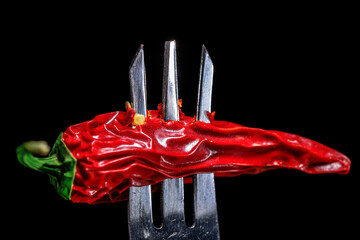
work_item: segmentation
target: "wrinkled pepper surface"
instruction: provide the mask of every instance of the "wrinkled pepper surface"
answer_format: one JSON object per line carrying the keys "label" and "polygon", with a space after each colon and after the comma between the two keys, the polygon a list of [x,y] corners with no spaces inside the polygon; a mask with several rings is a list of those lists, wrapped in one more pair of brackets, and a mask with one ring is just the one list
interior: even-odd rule
{"label": "wrinkled pepper surface", "polygon": [[348,174],[350,167],[350,161],[345,155],[312,140],[296,135],[283,132],[246,127],[235,123],[214,120],[214,113],[208,115],[211,123],[195,121],[195,117],[186,116],[180,111],[180,121],[165,121],[160,118],[160,104],[157,110],[149,110],[144,124],[140,125],[134,124],[135,110],[129,107],[125,112],[117,111],[100,115],[91,120],[71,126],[59,136],[49,154],[45,157],[36,156],[47,153],[42,142],[28,142],[21,145],[17,148],[17,155],[19,162],[28,167],[48,174],[57,192],[64,198],[76,202],[93,204],[119,201],[128,199],[128,187],[135,186],[155,185],[167,178],[185,177],[188,181],[193,174],[212,172],[219,177],[236,176],[242,174],[256,174],[268,170],[281,168],[296,169],[312,174],[329,173]]}

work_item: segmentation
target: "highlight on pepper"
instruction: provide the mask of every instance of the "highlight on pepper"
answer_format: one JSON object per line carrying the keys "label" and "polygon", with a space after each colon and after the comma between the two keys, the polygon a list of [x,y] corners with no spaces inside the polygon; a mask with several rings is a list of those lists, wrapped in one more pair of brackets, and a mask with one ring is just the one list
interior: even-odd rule
{"label": "highlight on pepper", "polygon": [[188,180],[193,174],[213,172],[216,177],[230,177],[245,174],[257,174],[269,170],[282,168],[295,169],[311,174],[335,173],[340,174],[348,174],[350,167],[350,160],[342,153],[309,139],[293,134],[277,131],[246,127],[235,123],[214,120],[214,113],[209,113],[210,123],[195,121],[195,117],[187,116],[179,110],[180,121],[171,121],[165,122],[161,117],[161,103],[156,110],[149,110],[146,117],[136,113],[129,102],[126,102],[126,111],[119,111],[102,114],[91,120],[68,127],[65,132],[59,135],[51,151],[45,142],[28,142],[21,145],[16,149],[18,161],[26,167],[48,174],[51,183],[63,198],[75,202],[92,204],[114,202],[126,200],[128,196],[128,187],[135,186],[155,185],[167,178],[174,178],[183,177]]}

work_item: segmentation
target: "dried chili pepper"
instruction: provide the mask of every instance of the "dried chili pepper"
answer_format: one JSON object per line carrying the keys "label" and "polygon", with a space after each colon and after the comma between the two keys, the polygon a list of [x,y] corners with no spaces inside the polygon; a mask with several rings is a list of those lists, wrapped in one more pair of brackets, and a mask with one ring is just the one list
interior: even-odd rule
{"label": "dried chili pepper", "polygon": [[97,116],[92,120],[71,126],[62,134],[58,137],[53,148],[47,157],[36,157],[36,152],[42,153],[46,145],[39,143],[30,142],[23,144],[17,148],[18,160],[25,166],[49,174],[51,182],[62,197],[73,201],[93,204],[119,201],[127,199],[127,189],[131,186],[141,186],[158,183],[167,178],[184,177],[188,179],[195,173],[214,172],[215,176],[236,176],[242,174],[254,174],[273,169],[283,168],[296,169],[309,173],[334,173],[345,174],[349,172],[350,166],[350,160],[344,155],[330,148],[309,139],[296,135],[278,131],[273,131],[246,127],[235,123],[214,120],[214,113],[208,115],[212,123],[196,121],[194,117],[185,116],[180,110],[180,120],[166,122],[160,118],[160,104],[157,110],[150,110],[144,124],[140,125],[133,125],[135,112],[130,106],[126,112],[117,111]]}

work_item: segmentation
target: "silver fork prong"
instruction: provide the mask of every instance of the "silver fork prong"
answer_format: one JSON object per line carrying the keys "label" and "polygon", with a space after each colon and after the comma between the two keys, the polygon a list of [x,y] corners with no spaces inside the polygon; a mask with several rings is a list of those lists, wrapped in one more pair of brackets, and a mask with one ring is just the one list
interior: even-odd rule
{"label": "silver fork prong", "polygon": [[[165,121],[174,120],[179,120],[178,93],[177,74],[176,51],[176,45],[175,41],[165,41],[164,61],[163,84],[162,107],[162,113]],[[184,195],[183,178],[176,178],[174,179],[167,179],[162,182],[162,205],[163,223],[165,230],[171,223],[171,227],[175,232],[177,228],[179,231],[185,223],[184,210]]]}
{"label": "silver fork prong", "polygon": [[178,86],[177,73],[176,50],[176,45],[175,41],[165,41],[164,60],[163,78],[162,99],[162,114],[165,121],[172,120],[179,120],[178,95]]}
{"label": "silver fork prong", "polygon": [[130,82],[130,86],[131,100],[133,104],[135,112],[138,113],[146,116],[147,107],[146,106],[147,97],[146,90],[146,75],[144,57],[143,45],[141,44],[130,66],[129,74]]}
{"label": "silver fork prong", "polygon": [[[144,187],[131,187],[129,190],[128,215],[128,221],[129,233],[130,239],[138,239],[142,234],[144,238],[151,233],[153,227],[152,214],[151,191],[151,186],[146,186]],[[130,82],[131,101],[132,101],[136,113],[142,114],[146,116],[146,76],[144,60],[144,56],[143,45],[141,45],[136,54],[130,66],[129,74]]]}
{"label": "silver fork prong", "polygon": [[152,216],[151,190],[151,186],[145,186],[143,187],[130,187],[129,191],[128,214],[128,218],[129,238],[132,240],[142,239],[146,239],[146,236],[153,234],[154,228]]}
{"label": "silver fork prong", "polygon": [[[214,175],[213,173],[208,173],[204,174],[198,174],[194,176],[194,212],[195,226],[200,225],[207,231],[202,233],[208,237],[205,239],[220,239],[219,232],[217,211],[215,190]],[[198,98],[196,118],[201,121],[210,122],[207,116],[207,112],[211,112],[211,100],[214,68],[210,57],[204,45],[203,44],[202,48],[198,94]]]}
{"label": "silver fork prong", "polygon": [[207,116],[207,112],[211,112],[211,99],[212,95],[213,77],[214,69],[212,61],[204,45],[202,45],[201,61],[199,78],[198,91],[197,105],[196,114],[196,119],[205,122],[210,122]]}

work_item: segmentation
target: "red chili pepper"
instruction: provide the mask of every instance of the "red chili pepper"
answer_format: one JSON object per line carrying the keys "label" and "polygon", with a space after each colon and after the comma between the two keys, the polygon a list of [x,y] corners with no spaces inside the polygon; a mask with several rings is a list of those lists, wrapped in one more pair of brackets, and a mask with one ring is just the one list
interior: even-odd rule
{"label": "red chili pepper", "polygon": [[209,115],[211,123],[196,121],[194,117],[189,117],[181,113],[179,121],[170,121],[166,122],[159,117],[160,111],[156,110],[148,111],[148,115],[144,124],[137,126],[132,125],[135,114],[134,109],[128,108],[126,112],[119,111],[100,115],[91,120],[69,127],[62,136],[62,141],[76,161],[76,169],[68,174],[74,173],[71,190],[67,193],[73,202],[84,202],[92,204],[107,202],[114,202],[127,199],[127,189],[131,186],[141,186],[158,183],[167,178],[184,177],[189,180],[191,175],[204,172],[214,172],[216,176],[226,177],[244,174],[254,174],[273,169],[283,168],[296,169],[309,173],[336,173],[345,174],[349,172],[350,160],[344,155],[330,148],[309,139],[296,135],[278,131],[273,131],[246,127],[230,122],[214,120],[214,113]]}

